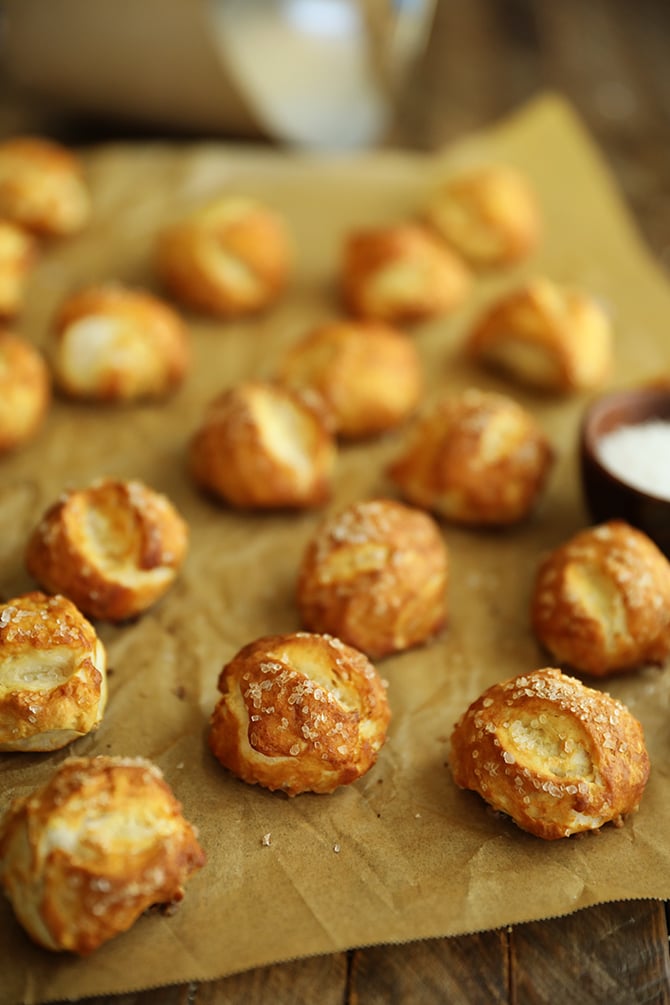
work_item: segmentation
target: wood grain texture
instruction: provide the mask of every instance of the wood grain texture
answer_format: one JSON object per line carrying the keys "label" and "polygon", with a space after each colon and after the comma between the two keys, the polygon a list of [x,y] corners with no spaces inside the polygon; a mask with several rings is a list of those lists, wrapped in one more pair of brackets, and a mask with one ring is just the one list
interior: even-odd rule
{"label": "wood grain texture", "polygon": [[[666,196],[670,167],[670,74],[669,70],[670,4],[665,0],[475,0],[459,3],[438,0],[431,40],[401,100],[392,142],[411,149],[432,150],[471,130],[486,127],[544,89],[560,90],[575,106],[598,143],[659,262],[670,267],[670,201]],[[371,1005],[401,1002],[532,1005],[558,1002],[632,1004],[670,1002],[670,968],[666,914],[661,903],[636,901],[594,907],[565,918],[518,926],[509,931],[435,940],[396,947],[376,947],[333,956],[283,964],[213,982],[88,1000],[83,1005],[226,1005],[265,1003]],[[120,124],[76,120],[17,91],[3,80],[0,66],[0,136],[34,130],[74,144],[153,136],[148,128],[143,135]]]}

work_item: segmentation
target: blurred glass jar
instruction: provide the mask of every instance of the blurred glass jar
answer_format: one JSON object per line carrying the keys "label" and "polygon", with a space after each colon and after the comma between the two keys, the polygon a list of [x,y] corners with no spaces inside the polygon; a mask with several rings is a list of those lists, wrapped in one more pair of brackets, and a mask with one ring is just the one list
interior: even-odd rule
{"label": "blurred glass jar", "polygon": [[333,149],[372,145],[384,136],[392,120],[397,95],[429,34],[435,0],[140,0],[5,0],[5,55],[11,76],[34,93],[40,93],[72,110],[142,123],[153,129],[169,126],[201,133],[263,135],[294,145]]}

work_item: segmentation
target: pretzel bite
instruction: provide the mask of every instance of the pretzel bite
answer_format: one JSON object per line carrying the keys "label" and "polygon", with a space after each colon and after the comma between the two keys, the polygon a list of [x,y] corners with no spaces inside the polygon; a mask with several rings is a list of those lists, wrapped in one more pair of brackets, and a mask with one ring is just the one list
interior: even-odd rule
{"label": "pretzel bite", "polygon": [[510,167],[496,165],[479,168],[452,178],[443,183],[433,195],[426,208],[426,219],[439,235],[474,267],[492,267],[510,264],[526,257],[537,245],[540,234],[540,215],[535,196],[526,177]]}
{"label": "pretzel bite", "polygon": [[320,326],[292,346],[281,362],[278,375],[281,382],[298,390],[312,389],[321,397],[331,418],[334,430],[343,438],[356,439],[378,434],[403,422],[416,407],[423,385],[420,359],[415,345],[404,333],[380,323],[360,321],[335,321]]}
{"label": "pretzel bite", "polygon": [[8,331],[0,330],[0,455],[21,445],[33,438],[42,424],[51,400],[50,382],[47,366],[40,352],[24,339]]}
{"label": "pretzel bite", "polygon": [[60,748],[97,728],[103,716],[107,698],[106,673],[106,653],[92,626],[69,600],[61,596],[49,597],[39,592],[31,592],[0,605],[0,751],[48,751]]}
{"label": "pretzel bite", "polygon": [[168,226],[158,237],[156,263],[159,274],[170,293],[183,304],[200,312],[225,318],[241,316],[259,312],[274,303],[284,291],[291,270],[292,254],[291,245],[285,224],[279,214],[253,199],[233,196],[224,196],[192,212],[182,220]]}
{"label": "pretzel bite", "polygon": [[220,763],[243,781],[293,796],[305,792],[328,793],[361,777],[372,767],[385,740],[390,714],[384,685],[373,665],[359,652],[328,635],[300,633],[263,637],[243,647],[221,672],[218,683],[221,696],[210,720],[209,746]]}
{"label": "pretzel bite", "polygon": [[346,307],[354,316],[391,323],[419,322],[452,311],[462,303],[470,289],[470,274],[464,263],[427,229],[410,223],[357,231],[349,236],[344,248],[342,271],[342,290]]}
{"label": "pretzel bite", "polygon": [[139,482],[108,479],[95,482],[89,488],[67,491],[49,508],[29,539],[26,552],[26,565],[29,573],[47,592],[63,594],[73,601],[82,612],[93,618],[115,622],[122,621],[140,614],[162,597],[173,583],[186,554],[188,535],[186,524],[168,499]]}
{"label": "pretzel bite", "polygon": [[17,315],[23,306],[26,284],[36,260],[36,242],[27,231],[7,220],[0,219],[0,318],[9,319]]}
{"label": "pretzel bite", "polygon": [[204,489],[235,507],[259,509],[290,507],[299,508],[321,505],[329,498],[335,461],[335,445],[328,425],[318,405],[290,389],[262,381],[249,381],[228,390],[211,402],[189,448],[190,468],[195,481]]}
{"label": "pretzel bite", "polygon": [[90,214],[90,198],[79,159],[70,151],[55,142],[35,137],[16,137],[0,142],[0,215],[41,236],[58,237],[69,236],[81,230],[88,221]]}
{"label": "pretzel bite", "polygon": [[547,481],[554,459],[554,451],[532,415],[515,401],[503,395],[471,388],[459,394],[442,396],[417,421],[401,454],[388,468],[388,474],[408,501],[455,523],[476,526],[504,526],[526,519],[536,505]]}
{"label": "pretzel bite", "polygon": [[447,618],[446,592],[448,575],[448,558],[445,544],[437,526],[429,515],[392,500],[374,499],[354,503],[324,521],[307,547],[300,568],[297,589],[297,601],[303,623],[309,630],[331,633],[376,659],[427,642],[445,625]]}
{"label": "pretzel bite", "polygon": [[189,351],[186,329],[178,315],[165,303],[148,293],[116,285],[105,285],[82,290],[65,299],[54,319],[52,331],[51,360],[55,382],[61,391],[74,398],[113,402],[167,396],[182,382],[189,364]]}
{"label": "pretzel bite", "polygon": [[670,563],[652,541],[642,532],[618,519],[584,530],[547,555],[539,565],[532,594],[531,619],[535,635],[556,660],[583,672],[598,676],[629,670],[645,663],[663,663],[670,653]]}
{"label": "pretzel bite", "polygon": [[609,318],[601,306],[589,295],[581,291],[560,286],[545,277],[531,281],[499,299],[478,321],[466,339],[466,352],[475,360],[491,366],[520,384],[541,390],[566,394],[594,388],[601,384],[610,372],[612,357],[612,333]]}
{"label": "pretzel bite", "polygon": [[589,688],[555,668],[546,668],[493,685],[474,701],[456,724],[450,740],[449,763],[457,786],[477,792],[496,810],[509,815],[520,828],[548,841],[585,831],[595,831],[610,821],[619,827],[626,815],[636,812],[651,770],[642,727],[625,705],[608,694]]}
{"label": "pretzel bite", "polygon": [[146,759],[99,756],[69,758],[62,762],[47,782],[25,797],[15,799],[4,817],[0,831],[0,880],[18,919],[30,937],[46,949],[87,955],[109,939],[129,929],[146,909],[154,905],[174,905],[183,898],[186,881],[205,863],[205,855],[198,842],[196,829],[183,817],[181,807],[157,767]]}

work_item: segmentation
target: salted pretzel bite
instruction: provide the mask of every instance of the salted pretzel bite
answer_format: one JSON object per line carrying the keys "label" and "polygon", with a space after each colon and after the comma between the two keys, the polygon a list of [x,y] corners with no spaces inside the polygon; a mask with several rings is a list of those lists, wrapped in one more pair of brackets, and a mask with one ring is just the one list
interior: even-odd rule
{"label": "salted pretzel bite", "polygon": [[292,248],[287,228],[281,215],[255,199],[228,195],[220,197],[193,211],[181,220],[165,227],[158,237],[156,252],[156,268],[168,291],[182,304],[197,311],[225,318],[231,318],[256,313],[271,306],[284,291],[292,268]]}
{"label": "salted pretzel bite", "polygon": [[38,350],[24,338],[6,330],[0,330],[0,455],[24,444],[36,435],[43,422],[51,400],[51,389],[47,364]]}
{"label": "salted pretzel bite", "polygon": [[37,137],[12,137],[0,142],[0,215],[40,236],[65,237],[80,231],[88,221],[91,209],[89,193],[79,158],[71,151],[56,142]]}
{"label": "salted pretzel bite", "polygon": [[646,663],[662,663],[670,654],[670,563],[648,536],[619,519],[584,529],[545,556],[538,567],[532,593],[531,620],[536,637],[556,660],[578,670],[597,676],[629,670]]}
{"label": "salted pretzel bite", "polygon": [[415,345],[406,334],[382,323],[351,320],[339,320],[320,325],[290,347],[280,362],[277,378],[285,385],[300,390],[310,389],[319,395],[332,419],[333,428],[342,438],[355,439],[371,436],[397,426],[412,413],[420,397],[423,381],[420,359]]}
{"label": "salted pretzel bite", "polygon": [[625,816],[637,811],[651,768],[641,725],[623,703],[600,691],[594,690],[554,668],[545,668],[493,685],[474,701],[456,724],[450,739],[449,763],[456,785],[479,793],[494,809],[509,815],[520,828],[548,841],[598,829],[608,822],[621,825]]}
{"label": "salted pretzel bite", "polygon": [[48,751],[60,748],[97,728],[105,710],[107,695],[105,650],[93,627],[69,600],[61,596],[49,597],[37,590],[0,604],[0,751]]}
{"label": "salted pretzel bite", "polygon": [[388,467],[388,475],[409,502],[429,510],[449,521],[472,526],[502,526],[515,523],[529,516],[542,494],[554,461],[554,450],[533,415],[514,400],[504,395],[471,388],[457,394],[442,394],[416,420],[399,454]]}
{"label": "salted pretzel bite", "polygon": [[0,319],[11,319],[21,312],[24,300],[27,282],[37,258],[37,248],[35,240],[27,231],[9,221],[0,218]]}
{"label": "salted pretzel bite", "polygon": [[169,305],[147,292],[115,284],[106,284],[83,289],[67,297],[52,320],[50,354],[55,383],[61,391],[73,398],[111,402],[164,397],[176,389],[183,380],[189,365],[189,348],[187,331],[180,317]]}
{"label": "salted pretzel bite", "polygon": [[325,519],[308,544],[300,566],[297,587],[297,602],[304,626],[313,631],[331,633],[375,659],[410,648],[430,640],[445,624],[447,619],[448,554],[441,533],[432,518],[426,513],[390,499],[370,499],[356,502]]}
{"label": "salted pretzel bite", "polygon": [[184,885],[206,861],[194,827],[183,816],[182,809],[158,768],[145,758],[100,757],[71,757],[61,763],[45,784],[11,803],[0,828],[0,879],[17,918],[31,938],[46,949],[88,955],[106,941],[131,928],[143,912],[153,905],[174,905],[184,898]]}
{"label": "salted pretzel bite", "polygon": [[373,666],[363,654],[330,636],[300,632],[261,638],[243,647],[221,672],[218,683],[221,696],[212,714],[208,745],[221,764],[242,780],[293,796],[305,792],[328,793],[361,777],[373,766],[386,737],[390,714],[384,684]]}
{"label": "salted pretzel bite", "polygon": [[536,198],[528,179],[518,171],[505,165],[488,165],[465,171],[446,180],[439,185],[428,201],[425,211],[427,221],[441,237],[474,267],[493,267],[511,264],[524,258],[537,246],[541,231],[540,214]]}
{"label": "salted pretzel bite", "polygon": [[461,259],[424,227],[413,223],[401,223],[354,231],[348,235],[344,246],[341,273],[342,291],[345,305],[354,316],[396,324],[423,321],[449,312],[461,305],[470,290],[471,280],[469,271]]}
{"label": "salted pretzel bite", "polygon": [[279,508],[301,508],[322,505],[330,496],[336,450],[330,427],[319,402],[275,383],[256,380],[249,380],[227,390],[211,402],[189,445],[189,460],[192,476],[199,486],[234,507],[258,509]]}
{"label": "salted pretzel bite", "polygon": [[95,482],[87,488],[69,490],[48,509],[30,537],[26,551],[26,565],[29,573],[48,592],[65,594],[85,614],[93,618],[117,622],[139,615],[163,596],[173,583],[185,557],[188,540],[187,526],[169,499],[137,481],[107,479]]}
{"label": "salted pretzel bite", "polygon": [[544,277],[531,280],[497,299],[476,322],[466,339],[465,350],[472,359],[498,370],[518,383],[542,391],[567,394],[595,388],[602,384],[611,370],[613,347],[612,327],[608,315],[595,298],[583,291],[558,284]]}

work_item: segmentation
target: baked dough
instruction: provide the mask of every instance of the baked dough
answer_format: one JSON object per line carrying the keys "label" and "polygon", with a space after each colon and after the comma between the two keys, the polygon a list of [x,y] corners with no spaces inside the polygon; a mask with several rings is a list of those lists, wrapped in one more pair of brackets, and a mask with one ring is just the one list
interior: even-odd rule
{"label": "baked dough", "polygon": [[48,751],[60,748],[97,728],[104,713],[107,697],[105,650],[93,627],[69,600],[61,596],[50,597],[36,591],[10,600],[0,606],[0,751]]}
{"label": "baked dough", "polygon": [[28,795],[14,800],[5,816],[0,831],[0,880],[19,920],[33,941],[50,950],[67,950],[85,956],[111,938],[129,929],[146,909],[154,905],[172,905],[183,899],[185,882],[206,862],[195,828],[184,819],[181,808],[156,765],[141,758],[100,756],[89,758],[70,758],[61,763],[47,782]]}
{"label": "baked dough", "polygon": [[222,670],[217,684],[222,695],[213,712],[208,743],[219,762],[242,780],[293,796],[305,792],[328,793],[361,777],[372,767],[385,740],[390,714],[384,685],[372,663],[361,653],[330,636],[299,632],[261,638],[243,647]]}
{"label": "baked dough", "polygon": [[21,446],[36,435],[43,422],[51,400],[50,380],[47,365],[39,351],[30,343],[12,332],[0,330],[0,455]]}
{"label": "baked dough", "polygon": [[177,313],[168,305],[145,291],[110,284],[84,289],[66,298],[57,312],[52,325],[50,353],[55,382],[59,389],[73,398],[111,402],[163,397],[176,389],[183,380],[189,366],[189,347],[186,329]]}
{"label": "baked dough", "polygon": [[158,238],[156,257],[157,270],[169,292],[184,305],[204,313],[226,318],[256,313],[271,306],[284,291],[292,266],[291,243],[285,223],[278,213],[254,199],[234,196],[223,196],[192,212],[183,219],[166,227]]}
{"label": "baked dough", "polygon": [[82,612],[93,618],[117,622],[139,615],[166,593],[174,581],[186,554],[188,538],[187,526],[168,498],[156,492],[139,482],[108,479],[95,482],[90,487],[66,492],[49,508],[29,539],[26,552],[26,565],[29,572],[42,588],[51,593],[62,593],[74,602]]}
{"label": "baked dough", "polygon": [[532,414],[508,396],[471,388],[456,394],[442,394],[415,423],[400,454],[388,467],[389,476],[407,500],[455,523],[476,526],[501,526],[515,523],[528,517],[541,496],[553,464],[554,451]]}
{"label": "baked dough", "polygon": [[470,290],[471,280],[469,271],[461,259],[425,228],[412,222],[355,231],[349,235],[344,246],[342,269],[342,289],[345,306],[354,316],[396,324],[418,322],[448,313],[462,304]]}
{"label": "baked dough", "polygon": [[536,197],[526,176],[511,167],[500,165],[487,165],[464,172],[443,182],[429,199],[425,214],[427,221],[444,240],[475,268],[486,268],[509,265],[528,256],[538,244],[541,231],[540,213]]}
{"label": "baked dough", "polygon": [[81,230],[88,221],[91,210],[90,199],[81,164],[76,154],[56,142],[37,137],[14,137],[0,142],[0,215],[40,236],[57,237],[69,236]]}
{"label": "baked dough", "polygon": [[381,433],[402,423],[415,409],[423,387],[421,362],[415,344],[405,333],[386,325],[375,322],[341,320],[325,323],[312,330],[289,349],[280,363],[278,377],[281,382],[298,390],[312,389],[321,397],[330,416],[336,433],[343,438],[358,439]]}
{"label": "baked dough", "polygon": [[531,618],[535,635],[557,661],[584,672],[598,676],[631,669],[645,663],[662,663],[670,654],[670,562],[644,533],[619,520],[613,520],[584,530],[545,556],[538,567],[532,595]]}
{"label": "baked dough", "polygon": [[304,626],[313,631],[330,633],[375,658],[411,648],[432,638],[447,622],[448,554],[439,528],[428,514],[390,499],[370,499],[356,502],[325,519],[307,546],[300,567],[297,588],[297,601]]}
{"label": "baked dough", "polygon": [[602,384],[610,372],[612,361],[612,330],[608,315],[598,302],[585,292],[560,285],[541,276],[498,298],[475,325],[466,339],[466,352],[472,359],[491,366],[522,385],[549,392],[569,393],[592,389]]}
{"label": "baked dough", "polygon": [[27,231],[6,220],[0,219],[0,319],[8,320],[19,314],[23,306],[27,283],[37,257],[37,249],[36,242]]}
{"label": "baked dough", "polygon": [[189,449],[190,469],[195,480],[202,488],[235,507],[256,509],[279,508],[301,508],[321,505],[330,497],[336,450],[331,430],[318,402],[274,383],[250,380],[227,390],[210,403],[201,425],[192,438]]}
{"label": "baked dough", "polygon": [[592,689],[554,668],[545,668],[493,685],[473,702],[455,726],[450,741],[449,764],[457,785],[480,794],[496,810],[509,815],[520,828],[548,841],[581,832],[597,830],[609,821],[621,826],[624,816],[637,811],[651,768],[641,725],[623,704],[606,693]]}

